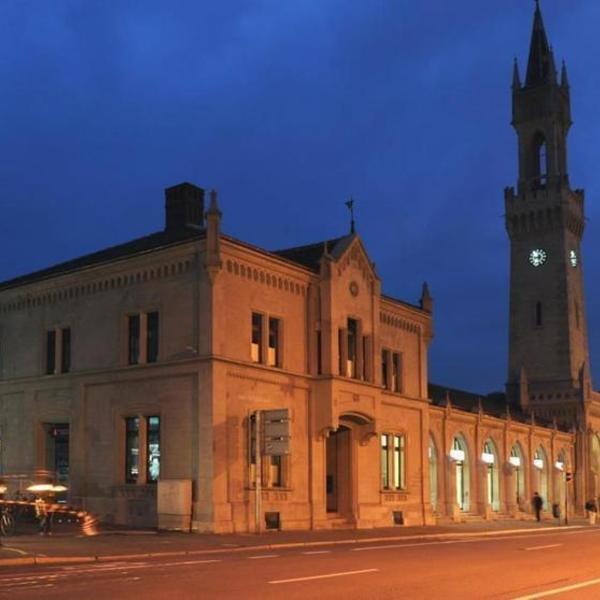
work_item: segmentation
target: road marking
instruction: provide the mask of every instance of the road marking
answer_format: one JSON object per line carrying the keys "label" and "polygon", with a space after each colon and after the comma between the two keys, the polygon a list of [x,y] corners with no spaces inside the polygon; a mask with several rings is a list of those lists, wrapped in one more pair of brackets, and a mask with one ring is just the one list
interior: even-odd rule
{"label": "road marking", "polygon": [[22,556],[24,556],[28,554],[26,551],[16,548],[8,546],[1,546],[2,550],[8,550],[6,551],[14,552]]}
{"label": "road marking", "polygon": [[302,553],[302,554],[307,555],[312,555],[327,554],[333,552],[330,550],[320,550],[318,551],[307,551]]}
{"label": "road marking", "polygon": [[276,554],[270,554],[266,555],[259,555],[246,557],[249,559],[257,559],[272,558],[280,556]]}
{"label": "road marking", "polygon": [[549,545],[537,546],[532,547],[524,548],[525,551],[531,551],[545,549],[559,547],[564,545],[562,544],[553,544]]}
{"label": "road marking", "polygon": [[354,575],[377,572],[380,570],[376,568],[369,569],[354,571],[333,573],[321,575],[302,577],[283,580],[274,580],[267,583],[271,584],[280,584],[314,580],[347,576]]}
{"label": "road marking", "polygon": [[565,592],[592,586],[600,584],[600,579],[595,579],[585,582],[581,582],[581,583],[545,591],[530,595],[518,597],[512,600],[533,600],[550,596],[561,594]]}

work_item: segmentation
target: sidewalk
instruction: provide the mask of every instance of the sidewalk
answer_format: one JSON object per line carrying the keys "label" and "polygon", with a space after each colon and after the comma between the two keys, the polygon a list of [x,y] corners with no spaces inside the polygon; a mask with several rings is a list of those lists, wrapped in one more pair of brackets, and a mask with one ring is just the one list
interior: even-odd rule
{"label": "sidewalk", "polygon": [[[330,530],[271,532],[260,534],[191,534],[144,531],[106,531],[94,537],[84,537],[77,530],[57,531],[50,537],[41,537],[29,531],[24,534],[2,539],[0,550],[0,567],[23,565],[103,561],[130,558],[150,558],[154,556],[179,556],[193,554],[209,554],[292,547],[364,543],[368,542],[412,540],[439,538],[487,536],[532,531],[565,529],[564,525],[560,526],[553,520],[541,522],[508,520],[423,527],[402,527],[362,530]],[[580,527],[588,525],[586,520],[576,518],[569,526]]]}

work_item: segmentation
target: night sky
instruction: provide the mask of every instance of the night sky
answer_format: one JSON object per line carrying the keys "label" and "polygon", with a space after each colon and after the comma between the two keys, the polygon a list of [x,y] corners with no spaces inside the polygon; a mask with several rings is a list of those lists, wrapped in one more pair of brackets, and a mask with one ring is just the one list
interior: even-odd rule
{"label": "night sky", "polygon": [[[534,7],[530,0],[416,2],[405,0],[130,0],[3,0],[0,5],[0,183],[0,281],[163,228],[163,188],[185,180],[219,190],[224,232],[270,250],[299,245],[347,233],[349,220],[344,202],[351,194],[356,200],[357,226],[388,294],[416,303],[423,280],[429,281],[435,301],[435,336],[430,353],[430,380],[482,393],[503,388],[506,374],[508,293],[508,242],[503,223],[503,188],[516,183],[516,138],[510,126],[512,61],[517,55],[524,78]],[[600,142],[600,61],[599,43],[600,3],[596,0],[544,0],[541,8],[557,61],[568,60],[575,124],[570,137],[570,171],[572,186],[586,188],[588,226],[584,244],[593,379],[600,383],[600,175],[597,152]]]}

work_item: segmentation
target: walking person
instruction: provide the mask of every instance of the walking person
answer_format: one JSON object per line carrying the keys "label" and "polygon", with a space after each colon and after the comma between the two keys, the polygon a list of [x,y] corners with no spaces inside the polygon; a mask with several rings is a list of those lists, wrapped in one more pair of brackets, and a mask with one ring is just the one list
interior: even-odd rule
{"label": "walking person", "polygon": [[51,519],[52,515],[49,511],[48,506],[45,500],[40,496],[38,496],[35,501],[35,508],[36,516],[39,521],[39,531],[40,535],[50,535],[51,531]]}
{"label": "walking person", "polygon": [[586,501],[585,507],[590,525],[596,525],[597,512],[598,508],[594,499]]}
{"label": "walking person", "polygon": [[536,490],[532,498],[532,504],[536,517],[536,519],[539,523],[541,520],[541,513],[543,505],[543,500]]}

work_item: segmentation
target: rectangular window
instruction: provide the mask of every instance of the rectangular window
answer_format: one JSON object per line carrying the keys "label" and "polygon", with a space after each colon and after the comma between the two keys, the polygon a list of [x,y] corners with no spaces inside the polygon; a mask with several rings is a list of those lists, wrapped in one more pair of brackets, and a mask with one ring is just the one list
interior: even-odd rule
{"label": "rectangular window", "polygon": [[399,393],[402,392],[402,355],[399,353],[393,353],[392,360],[393,375],[392,376],[392,390]]}
{"label": "rectangular window", "polygon": [[158,358],[159,344],[159,312],[151,312],[147,314],[147,362],[150,363],[156,362]]}
{"label": "rectangular window", "polygon": [[139,431],[140,421],[139,417],[125,418],[126,431],[125,444],[125,479],[126,483],[134,484],[137,483],[139,474]]}
{"label": "rectangular window", "polygon": [[388,388],[389,382],[388,364],[389,352],[388,350],[384,349],[381,354],[382,381],[382,385],[384,388]]}
{"label": "rectangular window", "polygon": [[61,373],[67,373],[70,371],[71,363],[71,332],[70,328],[62,328],[62,342]]}
{"label": "rectangular window", "polygon": [[347,357],[346,376],[354,378],[356,377],[357,355],[358,329],[358,322],[354,319],[347,319]]}
{"label": "rectangular window", "polygon": [[270,487],[282,487],[282,455],[275,455],[271,457],[270,472]]}
{"label": "rectangular window", "polygon": [[394,485],[394,489],[405,489],[405,437],[403,436],[393,435],[394,445],[393,461]]}
{"label": "rectangular window", "polygon": [[258,313],[252,313],[252,318],[251,325],[252,323],[251,344],[251,360],[255,363],[263,363],[263,335],[262,331],[263,327],[263,316]]}
{"label": "rectangular window", "polygon": [[139,363],[140,345],[140,314],[136,315],[130,315],[128,319],[128,365],[135,365]]}
{"label": "rectangular window", "polygon": [[158,481],[160,474],[160,463],[161,459],[160,444],[160,416],[149,416],[147,420],[147,483],[155,483]]}
{"label": "rectangular window", "polygon": [[51,330],[46,332],[46,374],[55,374],[56,354],[56,330]]}
{"label": "rectangular window", "polygon": [[268,323],[269,323],[268,340],[267,365],[277,367],[281,366],[280,357],[280,319],[270,317]]}
{"label": "rectangular window", "polygon": [[381,473],[382,489],[390,489],[389,459],[388,455],[389,451],[389,435],[383,434],[381,437]]}

